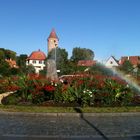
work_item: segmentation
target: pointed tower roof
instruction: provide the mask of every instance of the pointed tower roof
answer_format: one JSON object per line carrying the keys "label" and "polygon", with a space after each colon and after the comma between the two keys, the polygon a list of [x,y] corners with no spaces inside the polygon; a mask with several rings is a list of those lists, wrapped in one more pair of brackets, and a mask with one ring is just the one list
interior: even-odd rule
{"label": "pointed tower roof", "polygon": [[50,38],[54,38],[59,39],[57,35],[56,34],[55,29],[53,28],[48,38],[49,39]]}

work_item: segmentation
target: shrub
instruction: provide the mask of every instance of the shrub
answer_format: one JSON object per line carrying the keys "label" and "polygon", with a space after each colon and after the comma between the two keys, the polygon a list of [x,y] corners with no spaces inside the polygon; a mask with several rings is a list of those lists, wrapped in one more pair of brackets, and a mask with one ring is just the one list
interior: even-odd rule
{"label": "shrub", "polygon": [[[28,102],[29,101],[35,104],[40,104],[43,102],[51,100],[52,101],[56,103],[78,104],[80,106],[121,106],[128,105],[131,101],[133,97],[134,94],[126,82],[117,77],[106,76],[102,75],[98,75],[94,74],[95,75],[85,74],[87,75],[82,75],[75,77],[68,77],[66,82],[62,83],[54,81],[51,81],[47,79],[39,77],[33,76],[26,76],[14,77],[4,80],[0,83],[0,88],[1,86],[0,92],[4,91],[5,90],[9,91],[12,90],[16,90],[18,95],[21,99],[23,102],[23,100]],[[12,101],[10,102],[14,102],[12,98],[10,99],[11,98],[8,99]]]}

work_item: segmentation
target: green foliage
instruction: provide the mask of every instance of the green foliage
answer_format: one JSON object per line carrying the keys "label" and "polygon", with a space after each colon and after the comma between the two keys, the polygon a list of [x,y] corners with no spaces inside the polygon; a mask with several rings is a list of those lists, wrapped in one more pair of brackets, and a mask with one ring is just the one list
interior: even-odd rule
{"label": "green foliage", "polygon": [[56,49],[52,49],[50,53],[49,51],[48,58],[49,59],[54,59],[54,61],[56,56],[56,62],[60,62],[59,63],[62,61],[63,62],[64,60],[64,62],[68,60],[68,54],[65,49],[59,48],[54,48]]}
{"label": "green foliage", "polygon": [[[96,75],[89,75],[85,75],[76,77],[67,78],[68,82],[60,83],[61,82],[50,81],[47,79],[43,79],[38,77],[26,76],[25,75],[18,77],[8,78],[2,81],[1,80],[0,88],[3,87],[9,91],[17,91],[16,93],[21,100],[24,101],[29,101],[35,104],[40,104],[45,101],[52,101],[55,103],[77,104],[80,106],[122,106],[129,105],[133,99],[134,93],[130,87],[128,86],[126,82],[122,80],[117,77],[115,77],[100,75],[94,74]],[[16,102],[11,98],[9,98],[9,103]],[[19,101],[18,99],[17,102]]]}
{"label": "green foliage", "polygon": [[0,61],[4,60],[5,58],[4,50],[3,52],[0,48]]}
{"label": "green foliage", "polygon": [[114,76],[114,74],[111,70],[106,68],[106,67],[102,65],[97,63],[98,64],[96,64],[91,67],[90,66],[89,72],[92,74],[98,74],[108,76]]}
{"label": "green foliage", "polygon": [[16,60],[16,52],[9,50],[5,50],[5,55],[6,59],[9,59]]}
{"label": "green foliage", "polygon": [[16,52],[14,52],[14,51],[2,48],[0,48],[0,59],[2,57],[4,59],[10,59],[15,60],[16,58]]}
{"label": "green foliage", "polygon": [[45,77],[47,73],[46,67],[45,69],[39,71],[39,75],[42,76],[44,76]]}
{"label": "green foliage", "polygon": [[56,58],[56,64],[57,70],[60,70],[60,73],[59,74],[63,75],[67,73],[68,67],[67,68],[68,58],[68,54],[65,49],[57,48],[56,49],[52,49],[51,53],[50,51],[48,55],[48,59],[54,59],[55,60]]}
{"label": "green foliage", "polygon": [[18,75],[20,72],[21,71],[17,68],[11,68],[10,71],[11,75]]}
{"label": "green foliage", "polygon": [[125,72],[127,74],[131,74],[134,68],[133,67],[133,66],[130,61],[126,60],[120,67],[120,70]]}
{"label": "green foliage", "polygon": [[31,93],[32,97],[32,102],[35,104],[40,104],[45,101],[45,96],[43,92],[39,92],[38,94],[32,95]]}
{"label": "green foliage", "polygon": [[35,69],[33,65],[30,65],[26,66],[26,72],[24,73],[29,74],[35,74]]}
{"label": "green foliage", "polygon": [[0,75],[5,76],[7,76],[14,75],[18,73],[18,70],[14,69],[16,68],[11,68],[8,63],[9,62],[4,61],[7,59],[10,59],[15,60],[16,58],[16,52],[2,48],[0,48]]}
{"label": "green foliage", "polygon": [[8,63],[4,60],[1,60],[0,63],[0,75],[7,76],[11,75],[10,74],[10,67]]}
{"label": "green foliage", "polygon": [[17,105],[17,104],[21,99],[19,95],[15,93],[11,95],[4,98],[3,97],[2,104],[7,105]]}
{"label": "green foliage", "polygon": [[77,48],[73,48],[71,59],[72,60],[75,62],[78,62],[80,60],[93,60],[94,56],[94,52],[92,50],[84,48],[76,47]]}
{"label": "green foliage", "polygon": [[72,61],[68,60],[66,63],[65,62],[63,66],[65,67],[61,69],[60,74],[61,75],[67,75],[72,74],[76,72],[77,72],[78,68],[77,64]]}
{"label": "green foliage", "polygon": [[19,70],[20,72],[18,73],[25,73],[23,74],[27,73],[27,69],[26,64],[27,55],[25,54],[21,54],[21,55],[16,57],[16,61],[18,66],[19,66]]}
{"label": "green foliage", "polygon": [[26,65],[26,60],[28,56],[25,54],[21,54],[19,57],[18,55],[16,59],[17,61],[17,65],[20,67],[25,67]]}
{"label": "green foliage", "polygon": [[57,87],[54,94],[54,100],[56,103],[63,102],[62,89],[62,84],[61,83],[57,83]]}
{"label": "green foliage", "polygon": [[22,76],[20,76],[17,82],[17,86],[21,87],[20,88],[18,92],[20,92],[18,93],[22,95],[21,96],[24,100],[28,100],[28,91],[30,87],[28,85],[28,81],[29,83],[28,78],[28,77],[24,75]]}

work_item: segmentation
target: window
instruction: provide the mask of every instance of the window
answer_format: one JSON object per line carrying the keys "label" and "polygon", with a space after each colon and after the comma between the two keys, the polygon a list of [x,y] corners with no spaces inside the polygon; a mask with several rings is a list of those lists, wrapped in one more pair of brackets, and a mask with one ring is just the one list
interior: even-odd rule
{"label": "window", "polygon": [[42,61],[40,59],[39,64],[42,64]]}
{"label": "window", "polygon": [[110,60],[110,64],[113,64],[112,60],[111,62]]}
{"label": "window", "polygon": [[35,60],[32,61],[34,65],[36,62],[36,60]]}

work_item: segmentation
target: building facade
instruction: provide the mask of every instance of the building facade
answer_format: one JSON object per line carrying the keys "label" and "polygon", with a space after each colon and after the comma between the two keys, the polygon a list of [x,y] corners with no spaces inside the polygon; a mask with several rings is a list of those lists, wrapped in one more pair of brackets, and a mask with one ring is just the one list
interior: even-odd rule
{"label": "building facade", "polygon": [[118,60],[114,59],[116,58],[112,56],[106,61],[105,65],[106,67],[111,68],[119,66]]}
{"label": "building facade", "polygon": [[[44,67],[46,67],[45,61],[47,57],[46,57],[45,53],[40,50],[36,51],[35,51],[31,53],[29,57],[28,57],[26,61],[26,65],[30,65],[34,66],[36,74],[37,73],[39,73],[39,71],[44,69]],[[58,38],[54,29],[53,28],[47,40],[48,46],[48,53],[53,49],[58,47],[58,44],[59,38]]]}
{"label": "building facade", "polygon": [[30,65],[34,66],[36,74],[37,73],[39,73],[39,71],[44,69],[45,65],[46,56],[45,53],[39,50],[37,51],[32,52],[30,56],[28,57],[26,61],[26,65]]}

